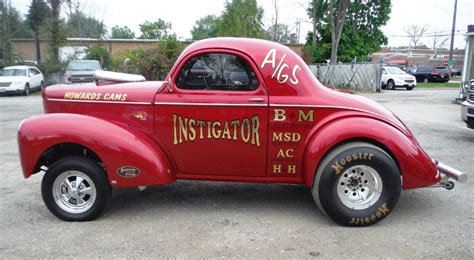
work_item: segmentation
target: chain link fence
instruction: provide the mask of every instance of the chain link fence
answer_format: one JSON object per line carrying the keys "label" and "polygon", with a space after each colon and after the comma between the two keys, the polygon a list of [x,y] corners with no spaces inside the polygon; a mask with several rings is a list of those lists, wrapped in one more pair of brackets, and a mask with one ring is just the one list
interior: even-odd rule
{"label": "chain link fence", "polygon": [[380,92],[381,87],[382,63],[376,62],[367,62],[363,63],[350,63],[328,64],[312,64],[308,66],[319,81],[325,84],[339,88],[350,89],[366,92]]}

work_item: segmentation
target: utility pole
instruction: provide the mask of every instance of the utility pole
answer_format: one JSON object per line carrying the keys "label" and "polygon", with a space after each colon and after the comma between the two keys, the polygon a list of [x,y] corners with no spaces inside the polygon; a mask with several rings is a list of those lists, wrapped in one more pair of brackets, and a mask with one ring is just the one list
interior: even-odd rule
{"label": "utility pole", "polygon": [[454,43],[455,27],[456,20],[457,6],[457,0],[455,0],[454,6],[453,19],[452,26],[451,37],[450,48],[448,65],[449,75],[451,75],[451,73],[452,65],[454,64],[453,57],[453,47]]}

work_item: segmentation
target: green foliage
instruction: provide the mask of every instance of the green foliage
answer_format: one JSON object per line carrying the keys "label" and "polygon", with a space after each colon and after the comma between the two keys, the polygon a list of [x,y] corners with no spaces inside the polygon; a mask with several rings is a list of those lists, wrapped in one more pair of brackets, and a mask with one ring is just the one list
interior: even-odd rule
{"label": "green foliage", "polygon": [[148,80],[164,80],[169,71],[176,61],[184,46],[177,40],[175,35],[163,37],[156,47],[144,51],[142,48],[136,48],[130,51],[121,52],[113,54],[113,68],[114,70],[128,73],[141,74]]}
{"label": "green foliage", "polygon": [[192,39],[194,41],[208,38],[217,37],[218,27],[218,26],[220,19],[217,17],[213,15],[208,15],[196,21],[191,31]]}
{"label": "green foliage", "polygon": [[135,37],[135,33],[128,27],[127,26],[121,27],[117,25],[111,28],[111,38],[116,39],[134,39]]}
{"label": "green foliage", "polygon": [[[364,61],[368,59],[368,55],[376,51],[380,50],[381,46],[387,44],[387,38],[379,28],[388,22],[391,9],[391,0],[377,0],[365,1],[357,0],[350,3],[343,29],[338,51],[338,61],[351,61],[355,59],[358,61]],[[324,62],[330,58],[331,46],[331,30],[327,16],[328,0],[317,0],[309,2],[308,15],[312,18],[313,3],[316,2],[317,18],[317,44],[315,48],[310,47],[306,47],[307,54],[311,55],[311,62]],[[312,33],[309,33],[307,39],[307,45],[312,45]]]}
{"label": "green foliage", "polygon": [[104,48],[97,45],[89,47],[87,52],[86,59],[93,60],[98,60],[103,68],[109,68],[110,66],[111,60],[110,55],[107,49]]}
{"label": "green foliage", "polygon": [[58,72],[66,68],[67,64],[68,63],[62,63],[50,61],[48,61],[44,63],[39,63],[37,66],[43,74],[47,75],[48,74]]}
{"label": "green foliage", "polygon": [[[10,33],[10,37],[14,39],[30,39],[34,37],[34,33],[32,29],[30,27],[27,20],[23,20],[20,13],[15,9],[11,8],[8,13],[9,25]],[[0,14],[0,17],[2,17],[2,14]],[[0,18],[1,21],[4,18]]]}
{"label": "green foliage", "polygon": [[62,0],[49,0],[51,5],[52,13],[50,21],[51,25],[49,28],[50,40],[51,42],[49,47],[50,47],[49,51],[51,52],[52,62],[55,63],[59,63],[59,49],[60,45],[66,41],[66,34],[63,21],[60,18],[60,9]]}
{"label": "green foliage", "polygon": [[[293,44],[297,43],[297,38],[296,34],[291,32],[287,24],[277,24],[276,27],[277,27],[276,32],[275,39],[272,39],[273,41],[284,44]],[[271,25],[267,30],[267,34],[269,35],[273,35],[275,25]]]}
{"label": "green foliage", "polygon": [[172,29],[171,28],[171,23],[165,21],[161,19],[156,20],[158,21],[152,22],[146,21],[143,23],[139,25],[141,33],[140,39],[160,39],[163,37],[168,35],[168,30]]}
{"label": "green foliage", "polygon": [[264,33],[262,18],[263,18],[263,8],[258,6],[256,0],[227,0],[220,21],[218,24],[218,36],[231,36],[238,37],[261,38]]}
{"label": "green foliage", "polygon": [[45,1],[41,0],[33,0],[28,10],[27,16],[26,14],[28,24],[32,30],[36,33],[38,33],[40,29],[40,27],[46,20],[51,15],[51,11],[49,7]]}
{"label": "green foliage", "polygon": [[98,20],[93,17],[90,17],[80,11],[75,11],[77,12],[71,14],[66,24],[67,37],[80,38],[88,38],[101,39],[107,34],[107,30],[103,22]]}

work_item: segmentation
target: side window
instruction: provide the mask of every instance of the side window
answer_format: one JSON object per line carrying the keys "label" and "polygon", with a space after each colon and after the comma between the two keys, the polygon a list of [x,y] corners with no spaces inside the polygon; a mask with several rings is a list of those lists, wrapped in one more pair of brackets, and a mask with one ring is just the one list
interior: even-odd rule
{"label": "side window", "polygon": [[410,70],[410,73],[416,73],[417,72],[417,68],[414,68]]}
{"label": "side window", "polygon": [[29,76],[34,76],[38,74],[36,70],[32,68],[30,68],[29,71]]}
{"label": "side window", "polygon": [[258,80],[254,72],[246,61],[240,57],[235,55],[219,53],[212,53],[210,54],[204,54],[191,58],[185,65],[180,73],[176,82],[178,88],[192,90],[209,90],[232,91],[252,91],[257,89],[259,84]]}

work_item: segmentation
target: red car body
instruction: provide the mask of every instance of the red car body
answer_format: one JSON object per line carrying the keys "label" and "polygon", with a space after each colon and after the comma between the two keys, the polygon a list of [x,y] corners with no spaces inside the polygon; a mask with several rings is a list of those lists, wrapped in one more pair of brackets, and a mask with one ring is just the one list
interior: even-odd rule
{"label": "red car body", "polygon": [[[99,158],[106,170],[111,187],[124,187],[158,185],[170,183],[178,179],[224,181],[302,184],[311,188],[319,162],[335,146],[350,141],[363,141],[377,145],[393,157],[401,172],[402,188],[407,189],[429,186],[440,182],[441,177],[436,164],[420,146],[412,134],[396,115],[375,102],[361,96],[342,92],[323,86],[314,76],[302,59],[288,48],[278,44],[260,40],[220,38],[197,42],[186,48],[170,71],[166,81],[156,81],[117,83],[95,83],[49,86],[43,93],[45,114],[24,120],[20,126],[18,137],[22,169],[26,178],[41,170],[41,166],[48,164],[47,152],[57,145],[68,144],[85,147]],[[253,91],[188,90],[177,87],[177,79],[186,62],[197,55],[206,53],[221,53],[235,55],[246,61],[254,72],[259,86]],[[344,161],[334,162],[334,168],[344,169]],[[360,158],[368,155],[360,154]]]}

